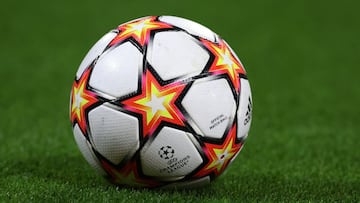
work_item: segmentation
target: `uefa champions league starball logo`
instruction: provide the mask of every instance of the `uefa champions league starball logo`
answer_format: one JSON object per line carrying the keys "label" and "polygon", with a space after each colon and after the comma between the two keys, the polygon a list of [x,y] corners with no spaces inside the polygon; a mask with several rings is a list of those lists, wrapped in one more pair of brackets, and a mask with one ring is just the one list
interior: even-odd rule
{"label": "uefa champions league starball logo", "polygon": [[160,148],[159,152],[158,152],[160,157],[167,160],[173,157],[175,153],[175,150],[170,146],[164,146]]}

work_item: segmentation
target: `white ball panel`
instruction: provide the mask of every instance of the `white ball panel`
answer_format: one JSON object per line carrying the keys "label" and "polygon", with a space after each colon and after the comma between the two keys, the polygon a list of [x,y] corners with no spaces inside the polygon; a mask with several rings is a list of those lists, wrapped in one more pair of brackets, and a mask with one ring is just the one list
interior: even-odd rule
{"label": "white ball panel", "polygon": [[139,70],[141,66],[142,62],[142,55],[140,51],[134,46],[129,42],[127,42],[105,53],[100,57],[95,66],[89,82],[92,87],[108,94],[115,97],[119,97],[133,92],[137,90],[138,86],[138,80]]}
{"label": "white ball panel", "polygon": [[94,146],[98,152],[115,164],[119,163],[126,157],[133,154],[137,150],[139,146],[138,121],[137,119],[129,115],[115,110],[106,106],[102,105],[89,112],[89,120],[93,143]]}
{"label": "white ball panel", "polygon": [[217,138],[221,138],[230,122],[234,121],[233,120],[236,109],[236,104],[232,93],[229,85],[225,79],[216,79],[218,80],[205,81],[207,80],[196,81],[187,93],[184,98],[182,102],[183,106],[195,123],[190,123],[195,130],[201,135],[206,137]]}
{"label": "white ball panel", "polygon": [[244,79],[241,78],[241,82],[240,99],[238,110],[237,113],[238,121],[237,138],[246,137],[249,131],[251,123],[252,117],[252,101],[250,85],[248,80]]}
{"label": "white ball panel", "polygon": [[184,32],[174,31],[167,31],[165,32],[160,32],[155,35],[153,40],[152,47],[148,49],[147,59],[154,68],[159,75],[163,80],[169,80],[177,77],[181,77],[186,75],[193,76],[199,74],[204,69],[206,64],[210,57],[208,53],[201,47],[196,43],[192,37]]}
{"label": "white ball panel", "polygon": [[102,37],[89,51],[82,61],[76,74],[77,79],[79,79],[84,71],[92,62],[95,59],[99,56],[110,42],[116,35],[116,33],[110,32],[109,32]]}
{"label": "white ball panel", "polygon": [[82,133],[78,125],[76,124],[73,130],[75,140],[82,154],[87,161],[99,174],[104,175],[106,174],[104,170],[101,167],[99,162],[93,152],[90,145],[83,134]]}
{"label": "white ball panel", "polygon": [[216,34],[208,28],[196,22],[186,19],[174,16],[160,16],[159,19],[160,21],[165,22],[171,24],[175,26],[183,29],[191,34],[198,36],[211,41],[214,42],[216,41]]}
{"label": "white ball panel", "polygon": [[[145,175],[156,177],[166,180],[172,180],[180,178],[190,173],[198,167],[202,163],[202,159],[194,144],[184,131],[175,129],[168,127],[164,127],[159,133],[155,139],[151,142],[149,146],[145,146],[140,152],[142,167]],[[174,151],[169,158],[165,158],[161,152],[162,147],[166,147],[168,146]]]}

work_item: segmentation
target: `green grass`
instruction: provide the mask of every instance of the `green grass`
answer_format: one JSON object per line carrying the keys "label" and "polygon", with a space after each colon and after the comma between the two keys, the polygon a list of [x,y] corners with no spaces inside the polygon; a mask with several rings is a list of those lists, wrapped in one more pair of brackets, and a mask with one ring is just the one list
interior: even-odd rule
{"label": "green grass", "polygon": [[[27,1],[23,2],[4,0],[0,8],[0,157],[0,202],[78,201],[107,202],[111,201],[124,202],[201,202],[252,202],[337,201],[360,202],[360,149],[359,144],[360,124],[360,68],[360,34],[358,1],[264,1],[231,1],[224,3],[204,1],[159,1],[112,1],[107,3],[96,1]],[[106,32],[121,23],[142,16],[163,14],[183,16],[208,26],[225,38],[241,58],[248,72],[253,92],[254,108],[252,128],[244,149],[225,174],[209,186],[198,190],[138,190],[118,188],[109,184],[95,173],[82,157],[74,141],[68,116],[69,93],[76,70],[82,58],[93,43]]]}

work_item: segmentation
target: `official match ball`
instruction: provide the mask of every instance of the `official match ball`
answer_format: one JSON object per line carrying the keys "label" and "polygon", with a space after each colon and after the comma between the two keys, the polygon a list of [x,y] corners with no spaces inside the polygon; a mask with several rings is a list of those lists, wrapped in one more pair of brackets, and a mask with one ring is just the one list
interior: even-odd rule
{"label": "official match ball", "polygon": [[151,16],[134,20],[120,25],[103,36],[90,50],[81,63],[72,86],[70,104],[70,118],[75,139],[81,152],[89,164],[99,173],[116,185],[122,186],[154,188],[159,187],[185,187],[205,185],[223,173],[241,150],[248,133],[252,117],[252,103],[250,87],[246,72],[238,57],[226,42],[211,30],[193,21],[173,16]]}

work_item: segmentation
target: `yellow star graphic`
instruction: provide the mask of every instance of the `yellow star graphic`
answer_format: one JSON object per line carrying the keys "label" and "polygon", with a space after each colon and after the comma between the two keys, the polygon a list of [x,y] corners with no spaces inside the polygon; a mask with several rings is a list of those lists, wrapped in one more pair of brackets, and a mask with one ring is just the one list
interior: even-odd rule
{"label": "yellow star graphic", "polygon": [[73,90],[73,101],[71,107],[71,111],[75,113],[77,118],[79,118],[80,122],[83,119],[81,115],[81,111],[84,106],[90,101],[83,97],[84,93],[85,85],[86,84],[82,83],[79,88],[74,87]]}
{"label": "yellow star graphic", "polygon": [[86,134],[86,127],[87,125],[85,117],[86,117],[85,112],[90,106],[98,102],[98,100],[96,97],[95,93],[91,92],[91,91],[86,89],[86,85],[87,85],[91,70],[87,69],[83,74],[79,80],[80,81],[75,81],[72,88],[71,98],[70,119],[73,124],[76,122],[79,126],[83,133]]}
{"label": "yellow star graphic", "polygon": [[173,119],[173,116],[170,114],[169,109],[171,110],[170,102],[172,101],[175,95],[175,93],[165,94],[164,93],[159,91],[153,83],[151,83],[151,89],[148,93],[147,91],[146,97],[142,98],[134,102],[143,106],[145,111],[146,111],[146,116],[147,124],[149,124],[153,119],[157,119],[161,116],[165,118]]}
{"label": "yellow star graphic", "polygon": [[236,137],[236,131],[237,129],[235,124],[230,130],[225,140],[222,145],[207,143],[205,143],[204,152],[205,152],[207,156],[209,161],[195,176],[199,177],[203,177],[212,173],[215,173],[216,175],[220,175],[225,169],[236,154],[241,149],[242,145],[241,143],[235,143]]}
{"label": "yellow star graphic", "polygon": [[119,42],[129,38],[131,37],[137,41],[141,46],[143,46],[147,43],[150,36],[150,32],[153,30],[171,28],[172,26],[166,23],[158,21],[156,16],[152,16],[145,18],[141,19],[121,25],[117,28],[120,32],[110,43],[109,45],[111,46]]}
{"label": "yellow star graphic", "polygon": [[235,80],[236,78],[236,72],[242,69],[240,67],[237,63],[235,63],[234,59],[231,55],[229,49],[225,48],[223,48],[221,49],[215,46],[214,45],[214,50],[217,52],[219,57],[217,61],[216,60],[216,65],[218,68],[218,70],[224,70],[228,72],[232,80]]}
{"label": "yellow star graphic", "polygon": [[215,58],[209,70],[209,72],[220,74],[226,73],[229,77],[237,91],[241,90],[240,89],[240,81],[239,74],[246,74],[244,69],[240,62],[233,55],[230,49],[225,43],[224,41],[220,40],[218,44],[205,40],[202,40],[203,44],[214,54]]}
{"label": "yellow star graphic", "polygon": [[110,177],[110,181],[117,185],[122,185],[136,187],[153,187],[159,184],[154,181],[146,180],[142,178],[140,178],[138,173],[137,172],[136,162],[130,162],[126,164],[123,168],[119,169],[114,168],[114,167],[105,161],[104,160],[101,162],[104,169],[109,175]]}
{"label": "yellow star graphic", "polygon": [[183,115],[175,104],[176,100],[186,85],[179,83],[173,83],[165,86],[161,86],[157,81],[150,71],[147,71],[143,77],[142,82],[142,91],[140,95],[135,96],[121,102],[125,105],[124,107],[126,109],[142,115],[143,121],[143,136],[146,136],[154,131],[159,124],[163,121],[167,122],[181,126],[184,126],[183,119]]}
{"label": "yellow star graphic", "polygon": [[215,168],[219,173],[222,171],[225,164],[229,162],[231,158],[235,155],[236,152],[237,151],[232,148],[233,144],[233,140],[231,140],[225,149],[218,149],[214,148],[213,150],[215,154],[213,156],[213,154],[211,155],[212,157],[213,158],[211,163],[205,168],[207,169],[211,169]]}

